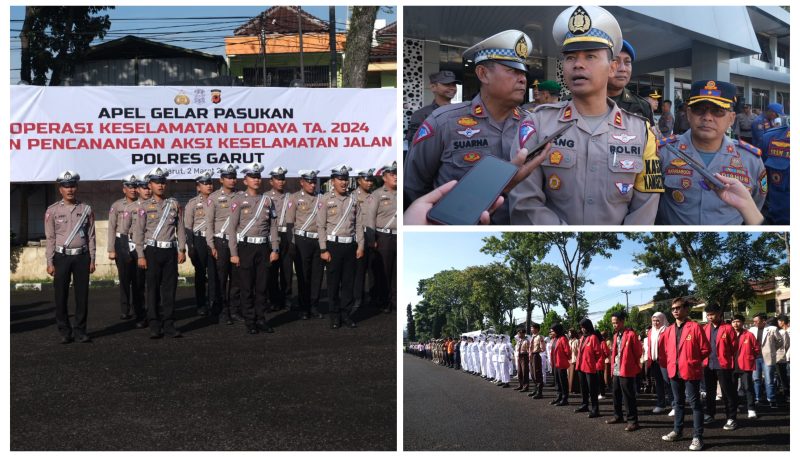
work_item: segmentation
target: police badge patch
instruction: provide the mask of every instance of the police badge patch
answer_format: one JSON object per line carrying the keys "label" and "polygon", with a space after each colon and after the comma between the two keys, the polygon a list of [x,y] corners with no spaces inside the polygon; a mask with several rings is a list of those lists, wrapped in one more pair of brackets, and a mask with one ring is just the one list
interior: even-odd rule
{"label": "police badge patch", "polygon": [[434,131],[432,127],[425,120],[418,130],[412,142],[412,146],[417,144],[422,141],[434,135]]}
{"label": "police badge patch", "polygon": [[524,147],[524,145],[530,137],[532,135],[537,132],[533,123],[533,122],[529,120],[524,120],[519,128],[519,134],[520,148]]}

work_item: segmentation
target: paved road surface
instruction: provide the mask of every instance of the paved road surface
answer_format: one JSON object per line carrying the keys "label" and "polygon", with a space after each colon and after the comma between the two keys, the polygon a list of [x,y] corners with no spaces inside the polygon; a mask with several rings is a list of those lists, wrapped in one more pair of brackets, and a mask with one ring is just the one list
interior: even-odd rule
{"label": "paved road surface", "polygon": [[[691,416],[687,416],[686,439],[675,443],[663,442],[660,437],[672,430],[672,418],[665,415],[654,416],[650,412],[655,405],[654,395],[646,395],[639,403],[639,420],[643,429],[630,433],[624,431],[625,424],[608,425],[603,422],[614,416],[611,399],[600,400],[601,418],[587,419],[586,413],[574,414],[580,398],[570,397],[571,407],[556,407],[547,405],[555,396],[553,388],[545,388],[545,399],[534,400],[512,389],[517,385],[513,379],[510,388],[500,388],[478,377],[442,367],[410,355],[403,355],[404,379],[404,405],[403,434],[404,450],[495,451],[515,450],[600,451],[687,451],[691,440]],[[786,407],[776,410],[766,409],[758,420],[739,419],[740,429],[731,432],[722,430],[723,420],[707,426],[704,434],[706,451],[789,451],[789,412]]]}
{"label": "paved road surface", "polygon": [[55,323],[52,291],[11,293],[11,343],[10,450],[396,450],[396,314],[364,312],[358,329],[329,330],[327,320],[297,320],[285,313],[272,313],[276,334],[247,335],[241,322],[229,327],[195,316],[191,287],[180,287],[177,299],[177,325],[185,334],[181,339],[148,340],[148,330],[135,330],[133,321],[119,321],[118,291],[114,288],[90,289],[89,331],[94,343],[61,345]]}

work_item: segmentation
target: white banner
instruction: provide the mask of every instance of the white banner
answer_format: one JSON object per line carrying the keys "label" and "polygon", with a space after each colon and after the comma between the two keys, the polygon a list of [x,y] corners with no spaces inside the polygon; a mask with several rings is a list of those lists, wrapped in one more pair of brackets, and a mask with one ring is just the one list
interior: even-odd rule
{"label": "white banner", "polygon": [[221,165],[232,163],[240,167],[253,162],[262,163],[267,171],[280,165],[289,170],[288,176],[297,178],[299,169],[316,169],[325,177],[335,165],[346,164],[356,169],[378,168],[396,159],[396,89],[328,89],[225,87],[221,88],[146,86],[65,87],[11,86],[11,182],[52,181],[66,168],[78,172],[83,180],[117,180],[131,174],[142,174],[157,166],[168,169],[172,179],[191,179],[209,169],[217,176]]}

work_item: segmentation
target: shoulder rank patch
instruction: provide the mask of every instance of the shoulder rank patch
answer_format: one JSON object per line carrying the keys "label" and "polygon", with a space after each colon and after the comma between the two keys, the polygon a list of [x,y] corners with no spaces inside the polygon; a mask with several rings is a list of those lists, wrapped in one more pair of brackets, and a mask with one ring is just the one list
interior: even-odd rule
{"label": "shoulder rank patch", "polygon": [[761,150],[757,147],[750,144],[746,142],[740,140],[737,142],[737,146],[759,157],[761,156]]}
{"label": "shoulder rank patch", "polygon": [[476,105],[473,109],[472,114],[478,116],[482,116],[484,112],[484,110],[482,106],[480,105]]}
{"label": "shoulder rank patch", "polygon": [[536,131],[533,121],[529,120],[524,120],[521,124],[519,128],[519,143],[521,149],[524,145],[527,141]]}
{"label": "shoulder rank patch", "polygon": [[678,137],[674,134],[667,137],[665,137],[658,139],[657,144],[658,147],[662,147],[667,144],[671,144],[674,143],[678,141]]}
{"label": "shoulder rank patch", "polygon": [[623,127],[622,116],[620,112],[619,111],[615,114],[614,125],[617,127],[621,128]]}
{"label": "shoulder rank patch", "polygon": [[426,122],[428,121],[423,121],[423,124],[419,128],[412,142],[412,146],[417,144],[422,141],[434,135],[434,129]]}
{"label": "shoulder rank patch", "polygon": [[565,120],[571,120],[572,116],[572,112],[571,107],[567,106],[564,111],[562,115],[562,119]]}
{"label": "shoulder rank patch", "polygon": [[514,108],[513,115],[515,119],[520,119],[520,113],[518,109],[519,108]]}

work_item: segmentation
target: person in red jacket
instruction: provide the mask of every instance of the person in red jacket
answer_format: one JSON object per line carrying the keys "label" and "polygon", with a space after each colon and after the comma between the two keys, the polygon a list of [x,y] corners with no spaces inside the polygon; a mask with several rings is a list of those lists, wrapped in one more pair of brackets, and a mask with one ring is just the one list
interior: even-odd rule
{"label": "person in red jacket", "polygon": [[754,385],[752,374],[756,367],[756,363],[755,359],[761,350],[755,335],[744,328],[745,317],[740,314],[734,314],[731,324],[737,335],[736,356],[734,359],[734,372],[737,379],[741,383],[746,395],[748,414],[748,419],[753,419],[757,418]]}
{"label": "person in red jacket", "polygon": [[569,366],[570,354],[570,350],[568,340],[564,333],[564,328],[559,322],[551,326],[549,335],[552,341],[552,346],[550,357],[555,380],[556,389],[558,394],[556,399],[550,402],[551,405],[560,406],[568,406],[569,388],[567,384],[567,371]]}
{"label": "person in red jacket", "polygon": [[596,368],[598,383],[598,399],[604,399],[608,387],[605,382],[605,372],[606,362],[610,355],[610,349],[603,335],[603,332],[595,332],[596,334],[600,342],[601,356],[597,361],[595,369]]}
{"label": "person in red jacket", "polygon": [[736,419],[738,395],[734,380],[734,360],[736,353],[736,347],[737,339],[733,327],[723,321],[723,314],[719,304],[711,303],[706,305],[705,310],[708,322],[703,329],[710,345],[710,354],[704,362],[704,378],[707,391],[704,423],[709,424],[713,422],[716,411],[716,397],[717,383],[719,383],[725,405],[726,421],[723,430],[735,430],[738,426]]}
{"label": "person in red jacket", "polygon": [[684,409],[687,398],[693,410],[693,439],[689,449],[694,451],[703,449],[703,411],[700,396],[700,382],[703,372],[703,360],[710,354],[710,345],[701,326],[689,318],[690,310],[699,302],[689,297],[682,297],[672,300],[671,311],[676,323],[670,325],[658,341],[659,358],[665,357],[675,404],[674,428],[669,434],[662,436],[662,440],[671,442],[679,440],[682,436],[684,425]]}
{"label": "person in red jacket", "polygon": [[[584,318],[579,324],[582,334],[579,344],[578,357],[576,369],[578,373],[581,387],[582,403],[575,411],[576,413],[589,411],[588,417],[591,418],[599,417],[598,389],[599,385],[598,377],[596,368],[599,360],[603,360],[603,351],[601,347],[602,341],[595,331],[592,322],[588,318]],[[591,401],[591,411],[589,407]]]}
{"label": "person in red jacket", "polygon": [[629,328],[625,328],[625,321],[627,314],[623,311],[619,311],[612,314],[611,323],[614,330],[611,353],[612,381],[614,412],[614,418],[605,422],[609,424],[623,423],[623,417],[622,410],[623,396],[626,404],[628,424],[624,430],[631,432],[639,429],[635,383],[636,377],[641,370],[640,362],[643,352],[643,348],[635,331]]}

